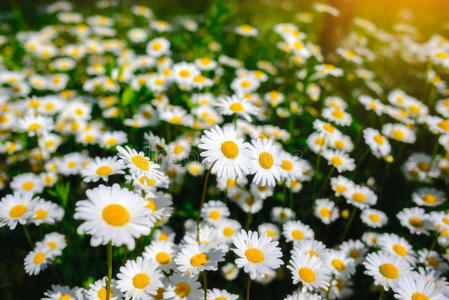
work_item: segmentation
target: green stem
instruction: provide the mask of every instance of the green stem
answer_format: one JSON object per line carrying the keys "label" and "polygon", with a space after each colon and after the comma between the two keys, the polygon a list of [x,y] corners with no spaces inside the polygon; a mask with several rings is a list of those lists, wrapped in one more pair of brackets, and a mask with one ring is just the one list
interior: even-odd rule
{"label": "green stem", "polygon": [[328,173],[324,181],[323,182],[323,183],[319,190],[318,194],[321,194],[333,172],[334,172],[335,168],[333,165],[332,167]]}
{"label": "green stem", "polygon": [[208,180],[212,169],[214,164],[212,164],[207,173],[204,181],[202,194],[201,201],[196,222],[197,232],[197,239],[198,245],[200,242],[200,222],[201,212],[205,199],[207,188]]}
{"label": "green stem", "polygon": [[33,243],[29,233],[28,230],[25,225],[22,225],[24,230],[25,235],[30,246],[33,248]]}
{"label": "green stem", "polygon": [[248,230],[252,222],[252,213],[250,212],[248,212],[247,218],[246,229]]}
{"label": "green stem", "polygon": [[248,275],[247,290],[246,296],[246,300],[249,300],[250,298],[250,292],[251,278],[249,274]]}
{"label": "green stem", "polygon": [[378,300],[382,300],[385,292],[385,291],[382,287]]}
{"label": "green stem", "polygon": [[351,224],[355,216],[355,215],[357,208],[355,205],[352,210],[350,218],[347,223],[344,230],[343,234],[341,238],[340,243],[344,240],[347,234]]}
{"label": "green stem", "polygon": [[112,244],[110,241],[107,245],[107,256],[108,274],[106,286],[106,300],[110,300],[111,293],[111,289],[112,271]]}
{"label": "green stem", "polygon": [[204,296],[204,300],[207,300],[207,275],[206,271],[204,271],[202,272],[203,282]]}

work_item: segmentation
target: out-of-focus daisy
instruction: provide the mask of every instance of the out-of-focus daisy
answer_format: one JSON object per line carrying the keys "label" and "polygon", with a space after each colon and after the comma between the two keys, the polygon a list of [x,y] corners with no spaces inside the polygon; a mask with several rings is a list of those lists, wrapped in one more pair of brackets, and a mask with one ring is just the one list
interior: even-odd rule
{"label": "out-of-focus daisy", "polygon": [[327,149],[323,151],[323,156],[328,162],[328,164],[336,168],[339,173],[346,171],[351,171],[355,169],[355,165],[354,160],[347,154],[341,151],[337,150],[338,151],[330,150]]}
{"label": "out-of-focus daisy", "polygon": [[382,250],[388,252],[397,256],[411,263],[414,263],[416,259],[414,250],[411,245],[405,239],[394,234],[382,234],[378,239],[378,244]]}
{"label": "out-of-focus daisy", "polygon": [[60,206],[55,203],[38,198],[34,199],[34,204],[33,211],[34,213],[30,220],[34,225],[39,225],[43,223],[48,224],[53,224],[57,221],[61,221],[64,215],[64,209]]}
{"label": "out-of-focus daisy", "polygon": [[83,289],[77,287],[73,288],[71,288],[67,286],[55,285],[51,285],[51,289],[46,291],[42,300],[50,300],[69,299],[71,298],[76,299],[82,299],[84,298]]}
{"label": "out-of-focus daisy", "polygon": [[86,167],[81,170],[81,174],[84,178],[82,179],[86,182],[95,182],[101,179],[107,182],[110,175],[119,174],[124,174],[123,168],[124,168],[123,164],[119,161],[118,162],[116,157],[110,157],[104,158],[96,157],[95,160],[90,162]]}
{"label": "out-of-focus daisy", "polygon": [[259,237],[258,233],[251,231],[247,232],[243,230],[233,238],[233,243],[236,248],[232,249],[238,257],[235,262],[239,268],[243,268],[246,273],[249,273],[251,279],[255,279],[258,277],[263,275],[271,270],[277,269],[284,262],[279,258],[283,257],[277,241],[274,241],[265,234],[264,234]]}
{"label": "out-of-focus daisy", "polygon": [[408,127],[402,124],[395,124],[387,123],[389,124],[384,124],[382,128],[382,133],[386,136],[398,141],[406,143],[414,143],[416,139],[416,135],[414,131]]}
{"label": "out-of-focus daisy", "polygon": [[352,120],[351,116],[346,112],[342,110],[339,108],[328,107],[328,108],[323,109],[322,114],[324,118],[338,125],[343,126],[348,126],[351,124]]}
{"label": "out-of-focus daisy", "polygon": [[29,136],[33,136],[37,134],[43,134],[43,133],[51,131],[54,127],[52,119],[47,117],[36,115],[38,116],[29,115],[24,117],[24,118],[19,120],[19,125],[21,129],[25,132],[27,132]]}
{"label": "out-of-focus daisy", "polygon": [[334,191],[336,196],[340,196],[343,195],[344,192],[351,189],[354,185],[354,183],[350,180],[345,177],[340,175],[340,176],[335,177],[331,178],[331,186]]}
{"label": "out-of-focus daisy", "polygon": [[410,208],[405,208],[398,213],[397,216],[402,226],[406,227],[411,233],[419,235],[422,234],[427,235],[429,232],[429,223],[428,216],[423,208],[415,207]]}
{"label": "out-of-focus daisy", "polygon": [[236,300],[240,297],[238,295],[232,294],[228,292],[225,290],[220,290],[215,288],[207,291],[207,297],[208,299],[217,300]]}
{"label": "out-of-focus daisy", "polygon": [[[97,280],[93,283],[89,284],[89,288],[85,293],[87,298],[93,300],[101,300],[106,299],[107,289],[106,291],[107,285],[107,279],[105,276],[104,278]],[[117,300],[121,299],[123,295],[122,295],[121,291],[117,288],[117,282],[114,278],[113,280],[112,278],[111,283],[110,300]]]}
{"label": "out-of-focus daisy", "polygon": [[31,194],[40,193],[43,191],[44,187],[41,177],[33,173],[25,173],[18,175],[13,178],[10,184],[10,187],[15,191],[23,193],[29,193]]}
{"label": "out-of-focus daisy", "polygon": [[243,36],[257,36],[258,34],[258,30],[250,25],[246,24],[244,24],[235,28],[235,32]]}
{"label": "out-of-focus daisy", "polygon": [[48,252],[49,252],[51,256],[55,257],[60,255],[67,244],[66,245],[65,237],[64,235],[56,232],[52,232],[45,235],[43,240],[41,241],[36,243],[36,248],[44,247],[48,247]]}
{"label": "out-of-focus daisy", "polygon": [[91,190],[85,191],[88,199],[77,202],[74,217],[86,221],[78,227],[78,232],[92,234],[91,245],[94,246],[103,245],[109,242],[116,246],[120,246],[126,244],[129,249],[134,249],[135,245],[135,238],[148,234],[151,229],[152,221],[148,218],[149,210],[145,206],[148,204],[139,195],[119,186],[117,183],[112,186],[108,187],[101,185]]}
{"label": "out-of-focus daisy", "polygon": [[365,186],[354,185],[354,186],[344,192],[343,195],[346,199],[348,203],[353,205],[361,209],[364,209],[376,204],[377,202],[377,195],[369,188]]}
{"label": "out-of-focus daisy", "polygon": [[0,226],[8,226],[10,230],[14,230],[17,224],[25,225],[30,219],[33,215],[34,211],[35,199],[32,199],[32,194],[28,193],[25,194],[16,192],[13,194],[9,194],[3,197],[0,202]]}
{"label": "out-of-focus daisy", "polygon": [[229,97],[219,98],[216,105],[221,113],[225,115],[231,115],[235,114],[241,116],[248,121],[252,121],[250,115],[256,115],[259,113],[259,109],[253,105],[250,101],[244,98],[239,97],[236,95]]}
{"label": "out-of-focus daisy", "polygon": [[348,280],[355,272],[355,267],[354,260],[349,257],[343,252],[335,250],[331,250],[324,259],[332,273],[339,279]]}
{"label": "out-of-focus daisy", "polygon": [[396,285],[394,289],[394,298],[402,300],[414,299],[431,300],[442,300],[447,298],[443,293],[443,290],[438,287],[432,282],[428,282],[425,277],[421,276],[416,273],[410,273],[412,274],[405,275],[399,278]]}
{"label": "out-of-focus daisy", "polygon": [[322,198],[324,199],[318,199],[315,201],[315,205],[314,212],[315,216],[319,218],[324,224],[329,224],[333,222],[338,218],[339,214],[339,210],[335,203],[326,198]]}
{"label": "out-of-focus daisy", "polygon": [[196,279],[186,275],[182,275],[178,273],[175,273],[169,277],[169,286],[164,294],[164,298],[168,299],[181,300],[194,300],[199,299],[203,297],[203,292],[201,289],[201,285]]}
{"label": "out-of-focus daisy", "polygon": [[387,223],[388,219],[385,213],[379,210],[373,209],[365,209],[362,211],[361,218],[362,222],[373,228],[379,228],[383,226]]}
{"label": "out-of-focus daisy", "polygon": [[314,233],[311,228],[307,225],[306,225],[299,221],[287,221],[283,226],[283,230],[282,232],[287,242],[295,242],[295,243],[303,241],[303,240],[312,239],[314,238]]}
{"label": "out-of-focus daisy", "polygon": [[174,258],[176,254],[177,248],[175,244],[169,241],[156,240],[146,247],[142,255],[144,258],[153,260],[158,264],[158,268],[164,272],[168,272],[175,268]]}
{"label": "out-of-focus daisy", "polygon": [[387,156],[390,152],[391,151],[391,147],[388,141],[385,137],[380,134],[378,130],[371,128],[367,128],[363,130],[363,134],[365,141],[370,148],[373,154],[377,157],[383,157]]}
{"label": "out-of-focus daisy", "polygon": [[431,187],[423,187],[415,191],[412,195],[412,201],[416,203],[416,204],[420,206],[435,207],[440,205],[446,201],[445,196],[443,192],[435,188]]}

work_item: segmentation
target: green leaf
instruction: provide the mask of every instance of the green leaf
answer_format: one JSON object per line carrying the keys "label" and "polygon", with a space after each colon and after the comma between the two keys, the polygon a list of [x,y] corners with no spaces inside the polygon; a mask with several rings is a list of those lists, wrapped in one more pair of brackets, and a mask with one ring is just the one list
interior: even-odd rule
{"label": "green leaf", "polygon": [[135,98],[135,94],[134,90],[130,87],[128,87],[123,93],[121,98],[121,102],[122,106],[127,106],[132,103]]}

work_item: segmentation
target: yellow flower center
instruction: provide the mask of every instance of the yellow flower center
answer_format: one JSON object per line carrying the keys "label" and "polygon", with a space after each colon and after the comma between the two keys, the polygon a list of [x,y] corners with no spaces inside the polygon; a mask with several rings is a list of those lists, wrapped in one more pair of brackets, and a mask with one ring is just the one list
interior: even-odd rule
{"label": "yellow flower center", "polygon": [[184,148],[180,145],[175,145],[173,149],[174,153],[178,155],[184,152]]}
{"label": "yellow flower center", "polygon": [[409,224],[414,227],[421,228],[424,224],[422,220],[418,217],[413,217],[409,219]]}
{"label": "yellow flower center", "polygon": [[106,144],[109,146],[113,146],[117,144],[117,139],[115,138],[111,138],[113,137],[109,138],[106,140]]}
{"label": "yellow flower center", "polygon": [[439,262],[436,258],[432,257],[427,257],[426,260],[428,264],[436,268],[439,266]]}
{"label": "yellow flower center", "polygon": [[112,173],[112,168],[108,166],[102,166],[97,169],[96,174],[100,176],[107,176]]}
{"label": "yellow flower center", "polygon": [[325,145],[325,141],[326,142],[324,138],[322,137],[318,137],[315,139],[315,143],[320,146],[321,146]]}
{"label": "yellow flower center", "polygon": [[331,263],[333,267],[339,271],[341,271],[345,270],[345,266],[344,262],[340,259],[333,259]]}
{"label": "yellow flower center", "polygon": [[373,138],[375,142],[379,145],[383,145],[384,144],[384,140],[382,136],[380,135],[375,135]]}
{"label": "yellow flower center", "polygon": [[293,230],[291,234],[291,235],[294,239],[299,241],[303,239],[304,237],[304,233],[302,231],[298,230]]}
{"label": "yellow flower center", "polygon": [[[97,293],[98,298],[101,300],[106,300],[106,297],[107,291],[105,287],[101,287]],[[110,292],[110,296],[112,297],[113,296],[112,289]]]}
{"label": "yellow flower center", "polygon": [[424,294],[420,293],[414,293],[412,296],[411,300],[430,300],[430,298]]}
{"label": "yellow flower center", "polygon": [[239,149],[236,143],[232,141],[224,141],[221,146],[221,150],[224,156],[229,159],[234,159],[238,156],[239,152]]}
{"label": "yellow flower center", "polygon": [[128,211],[126,208],[119,204],[112,204],[105,206],[102,212],[102,216],[106,223],[107,223],[112,226],[122,226],[126,224],[129,220],[130,216]]}
{"label": "yellow flower center", "polygon": [[336,156],[331,158],[331,162],[332,164],[337,166],[341,166],[343,163],[342,159],[339,157]]}
{"label": "yellow flower center", "polygon": [[68,294],[66,294],[61,296],[57,299],[60,300],[68,300],[72,298],[72,296]]}
{"label": "yellow flower center", "polygon": [[165,80],[161,78],[157,78],[156,80],[155,78],[154,84],[158,86],[163,86],[165,84]]}
{"label": "yellow flower center", "polygon": [[34,182],[30,181],[26,181],[28,182],[24,182],[22,186],[22,189],[26,191],[30,191],[34,186]]}
{"label": "yellow flower center", "polygon": [[181,282],[177,284],[175,288],[175,292],[178,297],[183,298],[187,297],[190,293],[190,289],[191,291],[189,284],[188,284],[185,282]]}
{"label": "yellow flower center", "polygon": [[324,124],[323,127],[324,130],[328,132],[332,133],[336,130],[335,129],[332,125],[328,124]]}
{"label": "yellow flower center", "polygon": [[344,113],[343,111],[339,109],[335,109],[332,113],[332,117],[333,116],[338,119],[342,119],[344,117]]}
{"label": "yellow flower center", "polygon": [[437,201],[437,197],[436,199],[435,195],[431,194],[427,194],[423,196],[423,201],[428,204],[435,204]]}
{"label": "yellow flower center", "polygon": [[190,261],[191,265],[195,267],[199,267],[204,265],[209,261],[208,256],[209,255],[202,253],[200,253],[193,256]]}
{"label": "yellow flower center", "polygon": [[158,41],[154,42],[152,45],[152,49],[156,51],[158,51],[162,49],[162,43]]}
{"label": "yellow flower center", "polygon": [[170,255],[166,252],[162,251],[156,254],[155,260],[160,264],[164,265],[170,262]]}
{"label": "yellow flower center", "polygon": [[324,218],[329,218],[331,215],[331,210],[329,208],[325,207],[324,207],[320,209],[319,212],[320,216]]}
{"label": "yellow flower center", "polygon": [[27,212],[27,207],[24,205],[16,205],[11,209],[9,213],[10,217],[14,218],[18,218],[20,217]]}
{"label": "yellow flower center", "polygon": [[359,251],[355,249],[351,249],[349,253],[350,257],[356,259],[359,257],[360,257],[360,253]]}
{"label": "yellow flower center", "polygon": [[152,211],[156,210],[156,206],[154,202],[150,199],[146,199],[147,203],[148,204],[144,207],[151,209]]}
{"label": "yellow flower center", "polygon": [[214,220],[218,220],[220,217],[220,212],[216,210],[212,210],[209,214],[209,217]]}
{"label": "yellow flower center", "polygon": [[140,289],[144,289],[149,283],[150,282],[150,278],[147,274],[143,273],[137,273],[133,278],[133,284],[135,288]]}
{"label": "yellow flower center", "polygon": [[149,170],[149,163],[148,159],[142,156],[138,155],[131,157],[131,160],[135,166],[142,170],[147,171]]}
{"label": "yellow flower center", "polygon": [[264,256],[263,252],[258,249],[254,248],[250,248],[245,251],[245,255],[249,262],[254,263],[259,263],[263,261],[264,261]]}
{"label": "yellow flower center", "polygon": [[266,169],[270,169],[274,163],[274,161],[273,157],[270,153],[266,152],[264,152],[259,155],[259,163],[262,168]]}
{"label": "yellow flower center", "polygon": [[32,123],[28,126],[28,130],[33,131],[39,130],[42,126],[40,123]]}
{"label": "yellow flower center", "polygon": [[352,197],[354,201],[364,203],[366,200],[366,196],[364,194],[360,193],[357,192],[352,195]]}
{"label": "yellow flower center", "polygon": [[39,265],[43,263],[46,257],[45,253],[41,252],[37,252],[39,253],[36,253],[33,259],[33,263],[36,265]]}
{"label": "yellow flower center", "polygon": [[371,214],[370,213],[369,218],[371,221],[376,223],[380,221],[380,216],[376,214]]}
{"label": "yellow flower center", "polygon": [[244,111],[244,108],[242,104],[237,102],[235,102],[229,105],[229,109],[235,112],[240,112]]}
{"label": "yellow flower center", "polygon": [[344,149],[345,145],[344,141],[340,140],[338,140],[334,142],[335,149],[336,148],[340,150]]}
{"label": "yellow flower center", "polygon": [[312,269],[304,267],[299,270],[298,274],[301,279],[307,283],[310,283],[314,281],[316,277],[315,273]]}
{"label": "yellow flower center", "polygon": [[405,136],[404,132],[402,130],[398,129],[394,129],[393,131],[392,129],[392,135],[395,139],[399,140],[403,140]]}
{"label": "yellow flower center", "polygon": [[386,264],[382,264],[379,268],[380,273],[385,277],[389,279],[395,279],[399,276],[399,272],[396,266],[390,263],[384,263]]}
{"label": "yellow flower center", "polygon": [[283,160],[281,163],[282,170],[283,169],[287,171],[291,171],[293,168],[293,164],[288,160]]}
{"label": "yellow flower center", "polygon": [[223,229],[223,234],[227,237],[231,237],[234,233],[234,229],[230,227],[227,227]]}
{"label": "yellow flower center", "polygon": [[241,86],[244,88],[249,88],[251,86],[251,82],[247,80],[243,80],[241,83]]}
{"label": "yellow flower center", "polygon": [[184,69],[180,71],[179,74],[181,77],[185,78],[190,76],[190,71],[186,69]]}
{"label": "yellow flower center", "polygon": [[47,243],[47,246],[51,248],[53,251],[56,247],[56,243],[52,241],[51,241]]}
{"label": "yellow flower center", "polygon": [[47,215],[47,211],[43,210],[36,210],[35,213],[35,217],[34,215],[33,219],[44,219]]}
{"label": "yellow flower center", "polygon": [[405,248],[401,245],[396,244],[396,245],[393,246],[393,249],[396,254],[402,257],[403,257],[407,256],[407,252]]}
{"label": "yellow flower center", "polygon": [[337,185],[336,188],[336,192],[341,194],[342,193],[345,191],[346,191],[347,188],[345,186],[341,185]]}

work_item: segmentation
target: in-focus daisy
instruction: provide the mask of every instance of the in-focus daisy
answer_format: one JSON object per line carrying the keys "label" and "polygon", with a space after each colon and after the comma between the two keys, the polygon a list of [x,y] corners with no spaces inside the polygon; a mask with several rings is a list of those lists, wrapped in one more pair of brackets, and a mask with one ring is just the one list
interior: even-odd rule
{"label": "in-focus daisy", "polygon": [[280,180],[280,164],[278,156],[278,151],[275,145],[272,140],[266,139],[258,139],[253,141],[250,149],[251,153],[249,157],[250,164],[249,167],[249,173],[254,174],[253,183],[258,184],[272,186],[276,185],[276,180]]}
{"label": "in-focus daisy", "polygon": [[426,278],[422,276],[417,273],[412,273],[401,277],[397,280],[397,284],[394,290],[394,298],[402,300],[442,300],[447,298],[443,292],[443,289],[438,288],[433,282],[428,282]]}
{"label": "in-focus daisy", "polygon": [[347,256],[344,252],[335,250],[330,250],[327,254],[325,258],[324,258],[328,266],[331,271],[337,278],[347,280],[356,272],[354,260]]}
{"label": "in-focus daisy", "polygon": [[230,178],[243,177],[243,173],[245,173],[248,167],[249,145],[240,138],[235,130],[230,126],[225,126],[223,129],[218,126],[216,126],[209,130],[205,130],[203,135],[200,140],[199,148],[205,151],[200,154],[204,158],[204,162],[208,165],[214,164],[213,165],[211,173],[223,178]]}
{"label": "in-focus daisy", "polygon": [[331,276],[330,270],[324,263],[321,259],[316,256],[312,255],[308,253],[303,253],[293,256],[288,266],[287,267],[292,273],[293,284],[302,283],[303,287],[307,290],[321,289],[326,290],[328,289]]}
{"label": "in-focus daisy", "polygon": [[86,221],[78,227],[78,232],[92,234],[91,245],[94,246],[104,245],[110,241],[115,246],[120,246],[126,244],[129,249],[134,249],[135,245],[135,238],[149,234],[152,225],[152,221],[148,216],[150,212],[146,207],[147,203],[143,200],[141,196],[125,188],[121,188],[117,183],[109,187],[101,185],[96,188],[85,191],[88,199],[77,202],[74,217]]}
{"label": "in-focus daisy", "polygon": [[90,162],[86,167],[81,170],[81,174],[85,182],[95,182],[101,179],[107,182],[110,175],[119,174],[124,174],[124,167],[122,163],[118,161],[116,157],[110,157],[104,158],[96,157],[95,160]]}
{"label": "in-focus daisy", "polygon": [[148,299],[150,295],[155,294],[159,288],[164,287],[161,281],[162,277],[162,273],[158,269],[157,265],[154,261],[140,257],[135,260],[128,260],[125,265],[120,268],[120,271],[117,275],[118,278],[117,283],[117,288],[124,294],[127,299],[132,299],[139,300]]}
{"label": "in-focus daisy", "polygon": [[411,268],[408,262],[397,256],[387,252],[381,251],[382,252],[368,254],[363,264],[366,269],[364,273],[374,278],[375,285],[381,285],[386,291],[390,288],[395,288],[399,279],[403,276],[407,275],[411,272]]}
{"label": "in-focus daisy", "polygon": [[323,151],[323,156],[328,162],[328,164],[336,168],[339,173],[346,171],[351,171],[355,169],[355,164],[354,159],[353,159],[347,154],[341,151],[327,150],[327,149]]}
{"label": "in-focus daisy", "polygon": [[363,130],[363,132],[364,140],[370,148],[373,154],[377,157],[383,157],[387,156],[390,152],[391,151],[391,147],[388,141],[385,137],[380,134],[378,130],[371,128],[367,128]]}
{"label": "in-focus daisy", "polygon": [[278,246],[278,242],[274,241],[265,234],[264,234],[259,237],[258,233],[251,231],[247,232],[243,230],[233,238],[233,243],[236,248],[232,249],[238,257],[235,262],[239,268],[243,268],[246,273],[249,273],[251,279],[255,279],[258,277],[263,275],[271,270],[277,269],[284,262],[280,259],[282,256],[282,252]]}
{"label": "in-focus daisy", "polygon": [[416,204],[420,206],[435,207],[440,205],[446,201],[445,197],[443,192],[435,188],[431,187],[423,187],[415,191],[412,195],[412,199]]}
{"label": "in-focus daisy", "polygon": [[414,263],[416,259],[414,251],[412,247],[407,241],[407,240],[394,234],[382,234],[378,239],[378,244],[382,250],[388,252],[401,258],[411,263]]}
{"label": "in-focus daisy", "polygon": [[342,243],[339,248],[342,251],[349,257],[355,260],[356,264],[357,263],[363,259],[364,259],[364,256],[367,251],[365,244],[364,244],[359,240],[349,240]]}
{"label": "in-focus daisy", "polygon": [[15,191],[23,193],[28,193],[33,194],[40,193],[43,191],[44,187],[43,182],[41,177],[33,173],[24,173],[19,175],[18,175],[13,178],[10,184],[10,187]]}
{"label": "in-focus daisy", "polygon": [[344,192],[351,189],[354,185],[354,183],[350,180],[345,177],[340,175],[340,176],[335,177],[331,178],[331,187],[334,191],[336,196],[340,196],[343,195]]}
{"label": "in-focus daisy", "polygon": [[24,264],[26,273],[30,275],[38,275],[41,271],[45,270],[47,266],[51,261],[53,257],[50,253],[48,247],[44,245],[39,246],[41,247],[37,247],[26,256],[24,260]]}
{"label": "in-focus daisy", "polygon": [[207,245],[204,243],[194,243],[190,244],[187,244],[180,248],[179,252],[175,259],[177,265],[177,269],[183,273],[188,275],[192,277],[196,277],[200,272],[205,271],[214,271],[218,269],[218,262],[224,261],[224,252],[221,250],[213,246]]}

